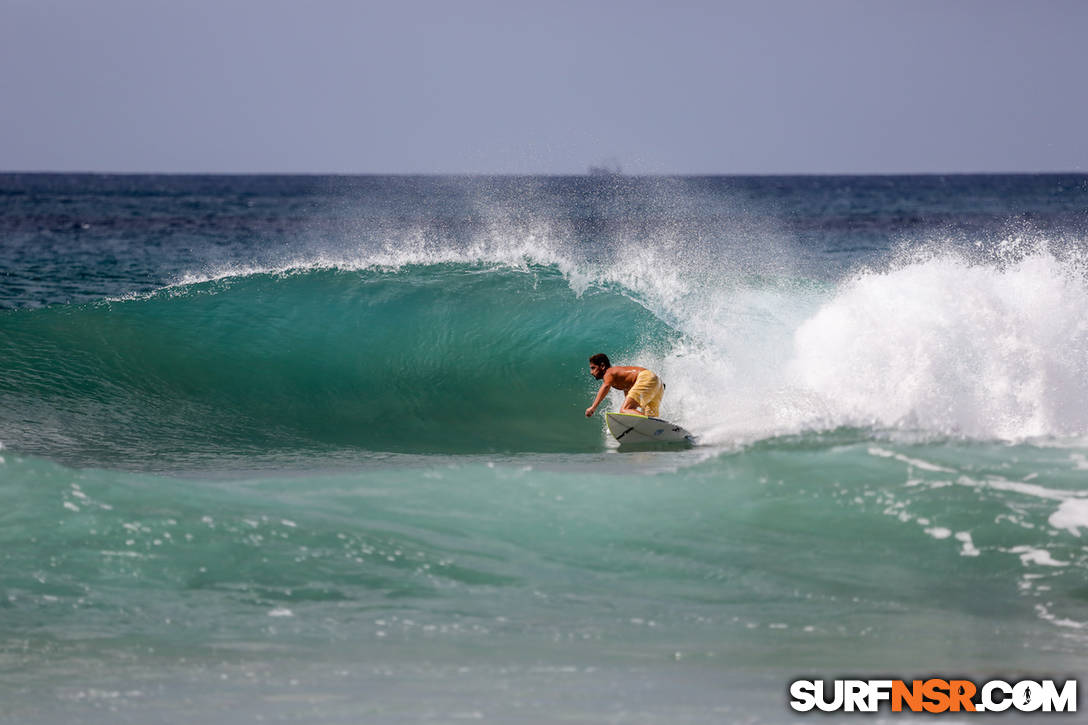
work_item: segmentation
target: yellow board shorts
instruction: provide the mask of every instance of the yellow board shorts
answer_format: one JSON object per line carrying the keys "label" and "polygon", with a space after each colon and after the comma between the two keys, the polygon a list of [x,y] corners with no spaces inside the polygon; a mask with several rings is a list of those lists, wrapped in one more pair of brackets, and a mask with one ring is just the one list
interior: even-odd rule
{"label": "yellow board shorts", "polygon": [[659,409],[664,392],[664,387],[657,375],[648,369],[639,373],[633,386],[627,393],[627,397],[635,400],[640,407],[642,413],[650,417],[658,417]]}

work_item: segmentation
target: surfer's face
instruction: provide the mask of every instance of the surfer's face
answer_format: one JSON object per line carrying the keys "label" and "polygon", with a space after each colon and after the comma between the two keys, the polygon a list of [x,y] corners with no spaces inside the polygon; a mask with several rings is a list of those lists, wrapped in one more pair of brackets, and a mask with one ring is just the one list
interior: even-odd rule
{"label": "surfer's face", "polygon": [[603,378],[606,370],[606,368],[598,365],[594,363],[590,363],[590,370],[591,374],[595,379],[600,380]]}

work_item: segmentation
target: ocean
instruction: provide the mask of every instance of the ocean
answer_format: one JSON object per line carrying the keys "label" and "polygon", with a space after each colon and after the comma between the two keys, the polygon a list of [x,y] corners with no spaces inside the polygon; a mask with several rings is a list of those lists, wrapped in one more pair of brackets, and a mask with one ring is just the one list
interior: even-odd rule
{"label": "ocean", "polygon": [[[1076,678],[1088,660],[1088,176],[643,177],[179,176],[0,174],[0,723],[793,723],[789,686],[796,679],[957,677],[975,681]],[[597,389],[586,359],[596,352],[657,371],[668,387],[660,413],[698,436],[692,448],[622,449],[586,411]],[[913,721],[888,711],[823,717],[821,721]]]}

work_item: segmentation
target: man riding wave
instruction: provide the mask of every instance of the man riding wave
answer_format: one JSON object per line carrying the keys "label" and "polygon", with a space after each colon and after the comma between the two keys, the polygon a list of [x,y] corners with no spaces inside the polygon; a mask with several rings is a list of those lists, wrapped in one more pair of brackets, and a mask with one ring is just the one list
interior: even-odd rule
{"label": "man riding wave", "polygon": [[589,370],[595,379],[603,381],[593,403],[585,412],[586,417],[591,417],[611,389],[615,388],[626,393],[620,413],[643,415],[650,417],[658,417],[660,404],[664,393],[664,386],[657,375],[648,369],[636,366],[613,366],[605,353],[599,353],[589,357]]}

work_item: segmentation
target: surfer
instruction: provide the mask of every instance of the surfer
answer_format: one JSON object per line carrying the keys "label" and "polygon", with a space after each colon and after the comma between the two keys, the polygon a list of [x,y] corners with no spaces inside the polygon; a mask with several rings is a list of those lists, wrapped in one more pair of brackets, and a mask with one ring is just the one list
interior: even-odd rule
{"label": "surfer", "polygon": [[657,418],[665,387],[656,374],[649,370],[638,366],[612,366],[606,353],[599,353],[589,357],[589,370],[595,379],[603,381],[593,403],[585,412],[586,417],[592,417],[598,407],[612,388],[625,392],[626,396],[620,412],[628,414],[639,414]]}

